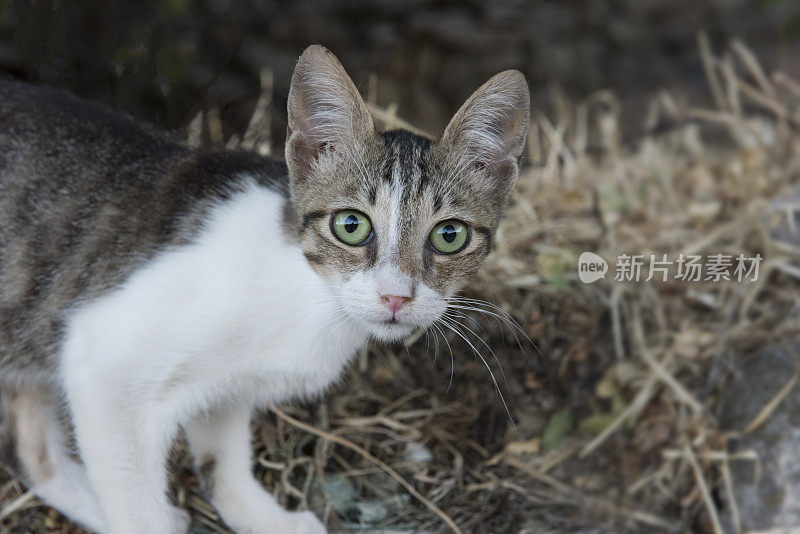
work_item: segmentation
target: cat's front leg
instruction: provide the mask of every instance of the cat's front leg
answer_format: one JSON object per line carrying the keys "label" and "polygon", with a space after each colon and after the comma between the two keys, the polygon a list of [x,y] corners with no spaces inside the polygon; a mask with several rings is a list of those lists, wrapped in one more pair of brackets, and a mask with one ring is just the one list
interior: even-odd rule
{"label": "cat's front leg", "polygon": [[206,494],[227,525],[238,534],[325,534],[325,528],[312,512],[286,512],[252,475],[252,454],[249,424],[251,413],[249,407],[223,406],[202,414],[193,419],[185,428],[189,442]]}
{"label": "cat's front leg", "polygon": [[109,534],[185,534],[189,525],[189,515],[169,504],[167,496],[166,460],[172,438],[178,427],[177,422],[170,419],[168,410],[134,372],[109,367],[101,362],[109,360],[86,355],[72,360],[64,378],[64,384],[81,455],[105,516]]}

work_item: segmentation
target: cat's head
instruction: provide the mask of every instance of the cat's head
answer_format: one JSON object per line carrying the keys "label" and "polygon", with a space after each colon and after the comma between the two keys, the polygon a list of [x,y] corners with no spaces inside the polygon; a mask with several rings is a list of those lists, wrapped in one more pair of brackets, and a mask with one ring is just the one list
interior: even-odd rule
{"label": "cat's head", "polygon": [[402,130],[377,133],[367,107],[347,73],[332,53],[320,46],[311,46],[303,53],[295,69],[288,100],[288,126],[286,155],[290,176],[291,205],[296,214],[303,252],[312,268],[332,285],[343,310],[378,339],[397,340],[433,323],[445,312],[450,299],[468,280],[489,253],[508,198],[517,179],[518,167],[528,131],[530,96],[523,74],[512,70],[499,73],[478,89],[454,116],[440,139],[432,140]]}

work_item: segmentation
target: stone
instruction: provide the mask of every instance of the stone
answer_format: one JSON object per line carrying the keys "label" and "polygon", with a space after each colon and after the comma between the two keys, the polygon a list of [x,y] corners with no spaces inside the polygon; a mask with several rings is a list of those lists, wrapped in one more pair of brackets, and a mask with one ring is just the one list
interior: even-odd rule
{"label": "stone", "polygon": [[[797,459],[800,448],[800,384],[796,384],[766,420],[753,431],[733,440],[731,451],[756,451],[760,460],[760,477],[755,462],[747,460],[730,461],[730,466],[736,503],[739,508],[743,530],[765,530],[800,525],[800,463]],[[723,430],[743,430],[791,379],[800,363],[800,343],[786,351],[780,348],[768,348],[751,357],[738,356],[733,359],[736,372],[735,382],[725,387],[721,402],[720,424]],[[719,493],[723,501],[722,517],[727,523],[728,531],[733,531],[730,521],[730,504],[724,491]]]}

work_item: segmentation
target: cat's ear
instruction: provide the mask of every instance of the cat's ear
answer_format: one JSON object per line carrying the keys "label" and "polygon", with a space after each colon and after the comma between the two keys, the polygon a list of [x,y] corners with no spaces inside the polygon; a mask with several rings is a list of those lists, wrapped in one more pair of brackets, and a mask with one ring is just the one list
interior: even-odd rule
{"label": "cat's ear", "polygon": [[374,133],[374,126],[367,107],[351,79],[335,56],[323,46],[311,45],[303,52],[295,68],[288,97],[288,122],[286,158],[290,165],[299,165],[298,170],[302,171],[309,168],[323,150],[354,150],[358,142]]}
{"label": "cat's ear", "polygon": [[530,93],[524,76],[517,70],[507,70],[496,75],[480,87],[464,104],[453,117],[442,136],[440,143],[464,164],[486,169],[495,186],[510,191],[515,181],[528,132],[530,116]]}

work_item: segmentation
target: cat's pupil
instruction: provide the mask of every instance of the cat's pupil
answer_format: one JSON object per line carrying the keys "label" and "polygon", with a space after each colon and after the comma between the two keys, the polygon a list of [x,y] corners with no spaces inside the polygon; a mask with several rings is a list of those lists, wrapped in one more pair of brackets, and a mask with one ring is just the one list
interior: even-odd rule
{"label": "cat's pupil", "polygon": [[444,240],[448,243],[452,243],[455,239],[457,233],[455,229],[451,224],[446,226],[441,229],[441,234]]}
{"label": "cat's pupil", "polygon": [[351,233],[355,232],[358,227],[359,222],[357,217],[353,215],[348,215],[344,223],[344,227],[347,233]]}

